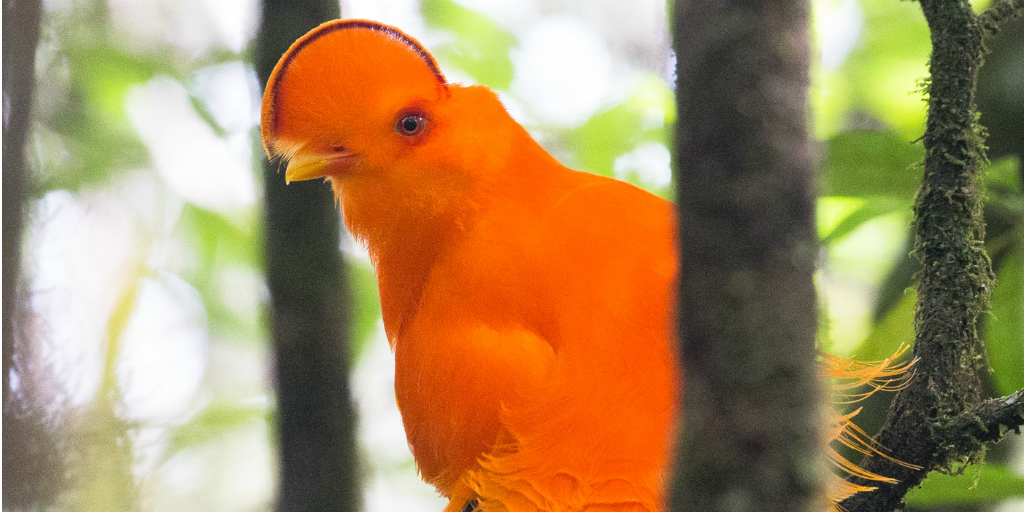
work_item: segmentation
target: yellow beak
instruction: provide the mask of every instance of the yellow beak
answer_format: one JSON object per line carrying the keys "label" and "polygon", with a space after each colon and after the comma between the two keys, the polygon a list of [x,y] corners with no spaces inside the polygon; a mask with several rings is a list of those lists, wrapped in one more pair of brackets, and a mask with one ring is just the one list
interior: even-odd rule
{"label": "yellow beak", "polygon": [[341,175],[350,167],[353,162],[352,158],[358,154],[345,152],[335,152],[327,154],[313,153],[304,153],[300,151],[291,158],[285,172],[286,183],[301,181],[324,177]]}

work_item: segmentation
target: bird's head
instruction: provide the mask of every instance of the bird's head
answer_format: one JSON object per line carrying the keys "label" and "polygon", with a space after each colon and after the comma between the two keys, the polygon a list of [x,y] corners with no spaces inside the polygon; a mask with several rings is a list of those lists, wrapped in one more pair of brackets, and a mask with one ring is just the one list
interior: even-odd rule
{"label": "bird's head", "polygon": [[286,180],[295,181],[323,177],[340,178],[388,166],[427,141],[438,120],[437,104],[450,95],[449,87],[431,55],[415,40],[394,28],[365,20],[336,20],[321,25],[295,42],[280,60],[269,78],[262,105],[261,129],[265,149],[269,157],[287,160]]}
{"label": "bird's head", "polygon": [[532,187],[527,177],[557,164],[508,113],[495,93],[486,87],[448,84],[431,55],[414,39],[392,27],[366,20],[337,20],[320,25],[295,42],[281,58],[269,78],[263,98],[261,132],[268,157],[286,162],[285,179],[289,181],[329,178],[343,210],[347,228],[372,249],[384,245],[384,232],[408,242],[411,230],[437,238],[438,229],[463,229],[472,223],[472,216],[498,195]]}

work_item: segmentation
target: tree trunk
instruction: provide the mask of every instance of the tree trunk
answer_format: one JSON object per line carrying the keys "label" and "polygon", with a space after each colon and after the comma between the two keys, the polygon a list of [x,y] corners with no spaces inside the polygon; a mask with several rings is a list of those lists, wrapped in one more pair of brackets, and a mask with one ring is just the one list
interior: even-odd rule
{"label": "tree trunk", "polygon": [[814,196],[806,124],[808,73],[808,4],[801,0],[730,2],[719,0],[693,0],[674,3],[674,42],[677,60],[679,118],[675,154],[681,254],[679,309],[681,354],[684,371],[683,430],[677,448],[676,476],[671,495],[673,511],[822,510],[824,481],[822,393],[815,362],[816,302],[812,278],[817,247],[814,225]]}
{"label": "tree trunk", "polygon": [[23,224],[25,166],[24,149],[30,126],[30,116],[33,98],[35,56],[41,17],[41,6],[38,0],[5,1],[3,7],[3,43],[5,48],[3,63],[3,223],[2,249],[3,285],[2,289],[3,319],[2,333],[3,345],[3,403],[5,410],[10,398],[10,372],[13,366],[14,343],[13,326],[14,314],[18,308],[17,293],[20,275],[21,244]]}
{"label": "tree trunk", "polygon": [[19,292],[26,177],[25,147],[31,124],[31,109],[33,101],[35,57],[41,19],[41,6],[39,0],[5,0],[3,4],[3,128],[2,187],[3,191],[2,262],[3,281],[2,290],[2,336],[3,496],[4,508],[21,509],[44,508],[51,504],[62,488],[63,466],[40,412],[24,404],[12,386],[12,376],[17,375],[16,351],[25,347],[16,342],[16,319],[22,308]]}
{"label": "tree trunk", "polygon": [[[271,301],[271,322],[274,347],[280,463],[279,511],[353,511],[359,509],[359,492],[354,435],[355,417],[349,391],[348,295],[339,246],[339,217],[330,188],[322,183],[304,182],[286,186],[277,162],[265,162],[266,262]],[[264,87],[275,64],[291,43],[315,26],[338,15],[337,2],[326,0],[264,0],[261,25],[256,44],[256,67]]]}

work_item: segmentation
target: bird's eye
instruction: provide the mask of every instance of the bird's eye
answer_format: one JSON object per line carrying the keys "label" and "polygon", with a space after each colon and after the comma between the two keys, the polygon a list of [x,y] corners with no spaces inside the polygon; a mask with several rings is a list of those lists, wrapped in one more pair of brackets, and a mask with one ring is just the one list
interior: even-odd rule
{"label": "bird's eye", "polygon": [[423,129],[427,121],[422,116],[416,115],[407,115],[399,120],[396,127],[398,132],[402,135],[407,136],[413,136],[419,134]]}

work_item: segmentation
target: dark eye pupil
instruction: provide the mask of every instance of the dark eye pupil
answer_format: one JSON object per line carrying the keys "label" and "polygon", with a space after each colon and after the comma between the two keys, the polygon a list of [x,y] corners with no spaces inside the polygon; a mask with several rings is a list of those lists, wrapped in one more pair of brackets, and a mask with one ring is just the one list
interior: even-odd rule
{"label": "dark eye pupil", "polygon": [[415,132],[419,127],[420,122],[418,118],[414,116],[407,116],[402,121],[402,127],[405,132]]}

